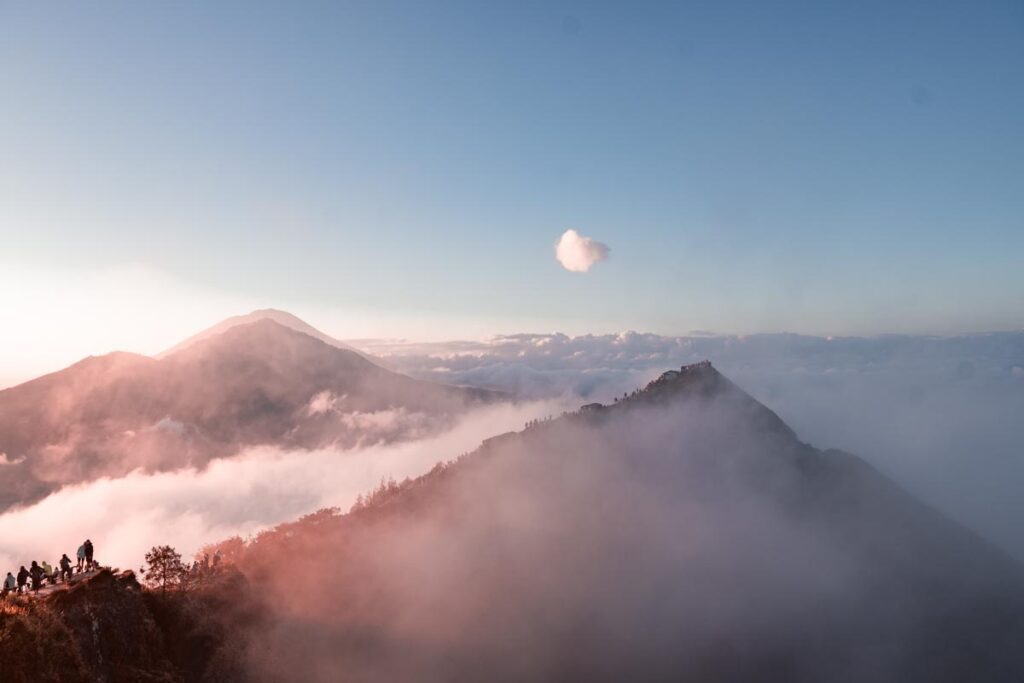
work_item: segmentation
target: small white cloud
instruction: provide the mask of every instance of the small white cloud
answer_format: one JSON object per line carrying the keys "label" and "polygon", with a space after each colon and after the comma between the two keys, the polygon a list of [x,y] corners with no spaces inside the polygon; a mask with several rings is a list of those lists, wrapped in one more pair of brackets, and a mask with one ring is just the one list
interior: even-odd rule
{"label": "small white cloud", "polygon": [[569,229],[562,234],[555,247],[556,258],[563,267],[572,272],[587,272],[597,262],[606,260],[610,251],[609,247],[602,243],[581,235],[573,229]]}

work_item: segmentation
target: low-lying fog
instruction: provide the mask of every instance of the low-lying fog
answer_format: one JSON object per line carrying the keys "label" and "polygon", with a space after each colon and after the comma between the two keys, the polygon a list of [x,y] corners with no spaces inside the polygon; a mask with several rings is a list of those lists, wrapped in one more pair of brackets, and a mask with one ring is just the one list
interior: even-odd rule
{"label": "low-lying fog", "polygon": [[708,372],[685,381],[668,379],[630,404],[537,426],[516,438],[498,440],[471,458],[345,520],[317,519],[256,540],[241,560],[262,595],[271,596],[273,617],[251,646],[258,681],[574,681],[902,682],[906,681],[1019,680],[1024,592],[1016,567],[987,545],[920,505],[855,458],[805,448],[768,412]]}
{"label": "low-lying fog", "polygon": [[94,542],[97,560],[106,565],[137,568],[149,547],[169,543],[189,558],[204,545],[238,534],[243,536],[325,507],[336,506],[346,511],[360,494],[368,492],[383,480],[419,476],[436,464],[476,448],[484,438],[522,428],[526,421],[560,412],[565,406],[555,401],[535,401],[514,406],[500,405],[472,411],[452,429],[435,437],[407,443],[350,450],[283,451],[271,448],[255,448],[236,458],[215,461],[202,471],[191,469],[170,473],[146,474],[137,472],[120,479],[103,479],[89,484],[65,488],[34,505],[0,514],[0,571],[11,571],[34,560],[54,562],[65,552],[71,556],[87,537]]}
{"label": "low-lying fog", "polygon": [[414,476],[477,446],[482,439],[520,427],[527,421],[595,400],[606,401],[642,385],[665,370],[709,357],[725,375],[778,413],[806,441],[821,448],[837,447],[858,454],[926,501],[1024,560],[1024,536],[1019,532],[1024,507],[1019,495],[1024,485],[1024,332],[952,338],[898,337],[830,339],[784,335],[673,338],[631,333],[605,336],[519,335],[486,341],[426,345],[364,341],[357,344],[400,372],[431,379],[514,391],[538,402],[477,411],[442,436],[408,444],[346,451],[283,452],[258,448],[237,459],[214,462],[207,470],[151,475],[142,474],[65,489],[34,506],[0,515],[0,571],[36,559],[52,561],[90,536],[102,561],[124,566],[137,564],[148,546],[168,542],[188,555],[207,542],[254,531],[333,504],[345,510],[359,493],[368,491],[383,478]]}

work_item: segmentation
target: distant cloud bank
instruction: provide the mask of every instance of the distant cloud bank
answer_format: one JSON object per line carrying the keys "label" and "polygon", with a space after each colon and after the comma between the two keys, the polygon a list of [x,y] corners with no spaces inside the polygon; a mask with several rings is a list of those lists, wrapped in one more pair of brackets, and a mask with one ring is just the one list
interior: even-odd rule
{"label": "distant cloud bank", "polygon": [[610,249],[607,245],[579,234],[576,230],[569,229],[562,234],[555,246],[556,259],[567,270],[574,272],[587,272],[596,263],[607,259]]}

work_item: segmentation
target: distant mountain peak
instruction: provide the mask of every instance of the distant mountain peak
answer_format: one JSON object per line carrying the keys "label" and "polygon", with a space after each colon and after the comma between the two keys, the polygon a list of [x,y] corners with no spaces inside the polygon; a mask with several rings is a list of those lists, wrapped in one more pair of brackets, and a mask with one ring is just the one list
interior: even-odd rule
{"label": "distant mountain peak", "polygon": [[315,338],[333,347],[365,355],[341,341],[322,332],[291,313],[278,309],[267,308],[255,310],[247,314],[232,316],[198,333],[169,349],[161,353],[157,357],[162,358],[181,351],[209,338],[219,335],[233,328],[261,321],[271,321],[279,325]]}
{"label": "distant mountain peak", "polygon": [[712,365],[711,360],[703,360],[696,363],[681,366],[679,370],[670,370],[666,371],[655,380],[654,383],[704,382],[715,381],[723,377]]}
{"label": "distant mountain peak", "polygon": [[[122,352],[87,358],[69,367],[0,392],[0,452],[18,464],[0,468],[0,509],[39,498],[66,484],[82,483],[103,476],[121,476],[140,467],[156,471],[202,465],[216,458],[231,457],[248,447],[265,445],[291,449],[336,447],[343,448],[413,439],[449,428],[455,419],[474,406],[511,398],[500,393],[418,380],[387,369],[282,311],[260,311],[226,320],[156,359]],[[331,409],[311,411],[311,404],[321,395]],[[158,428],[167,421],[185,426],[178,431]],[[356,419],[352,415],[381,415],[381,419]]]}
{"label": "distant mountain peak", "polygon": [[[292,368],[292,372],[304,373],[324,363],[330,364],[345,363],[350,372],[376,371],[382,368],[359,352],[346,346],[332,343],[329,338],[300,329],[271,317],[250,319],[228,327],[221,332],[206,336],[177,350],[161,356],[160,361],[190,363],[200,357],[219,364],[255,361],[262,363],[269,363],[271,368]],[[299,367],[291,367],[297,359],[303,359]]]}
{"label": "distant mountain peak", "polygon": [[726,404],[746,415],[751,424],[768,433],[781,434],[793,439],[797,436],[787,424],[773,411],[731,381],[712,366],[710,359],[682,366],[677,370],[668,370],[642,388],[622,397],[613,404],[592,403],[580,407],[580,413],[591,419],[602,419],[618,411],[655,405],[667,405],[679,401],[699,401],[710,405],[717,403]]}
{"label": "distant mountain peak", "polygon": [[667,370],[637,393],[646,397],[672,396],[683,393],[690,395],[698,394],[707,397],[728,393],[747,395],[746,393],[714,368],[708,359],[699,362],[682,366],[677,370]]}

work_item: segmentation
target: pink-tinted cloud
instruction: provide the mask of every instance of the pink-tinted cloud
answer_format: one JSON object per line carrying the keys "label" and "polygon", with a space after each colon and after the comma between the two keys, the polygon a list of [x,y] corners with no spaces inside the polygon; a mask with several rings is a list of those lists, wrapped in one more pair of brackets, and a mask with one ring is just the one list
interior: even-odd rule
{"label": "pink-tinted cloud", "polygon": [[564,232],[556,244],[555,249],[556,259],[566,270],[583,273],[589,271],[593,265],[608,258],[610,248],[606,245],[589,237],[581,236],[576,230],[570,229]]}

